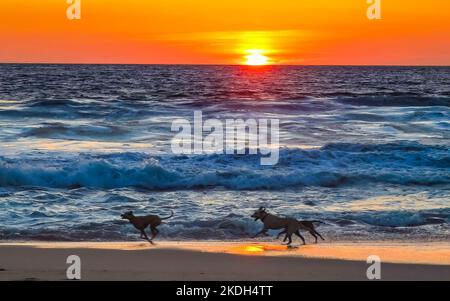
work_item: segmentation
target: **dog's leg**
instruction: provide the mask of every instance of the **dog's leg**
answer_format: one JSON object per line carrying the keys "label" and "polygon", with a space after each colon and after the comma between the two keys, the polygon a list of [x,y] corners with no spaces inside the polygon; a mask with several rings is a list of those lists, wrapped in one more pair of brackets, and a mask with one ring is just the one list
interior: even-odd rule
{"label": "dog's leg", "polygon": [[290,246],[292,242],[292,234],[287,234],[288,240],[288,241],[287,245]]}
{"label": "dog's leg", "polygon": [[145,230],[142,230],[141,232],[141,236],[142,234],[144,236],[144,240],[145,238],[149,243],[153,245],[154,244],[151,239],[150,240],[145,232]]}
{"label": "dog's leg", "polygon": [[152,240],[158,235],[159,231],[156,227],[151,226],[151,230],[152,234],[151,240]]}
{"label": "dog's leg", "polygon": [[284,243],[287,239],[288,241],[287,245],[290,246],[292,242],[292,234],[291,232],[287,232],[283,241]]}
{"label": "dog's leg", "polygon": [[306,246],[306,242],[304,238],[300,233],[298,230],[295,232],[294,232],[302,241],[304,246],[305,244]]}
{"label": "dog's leg", "polygon": [[318,240],[316,234],[315,236],[314,230],[311,230],[309,231],[311,235],[315,238],[315,242],[317,245]]}
{"label": "dog's leg", "polygon": [[316,235],[317,234],[324,242],[326,240],[320,235],[322,234],[318,233],[315,229],[314,231]]}
{"label": "dog's leg", "polygon": [[263,234],[267,234],[265,233],[269,230],[265,228],[263,228],[263,229],[253,236],[253,238],[255,238],[260,235]]}
{"label": "dog's leg", "polygon": [[288,231],[286,229],[282,231],[277,235],[277,239],[279,239],[281,235],[286,233]]}

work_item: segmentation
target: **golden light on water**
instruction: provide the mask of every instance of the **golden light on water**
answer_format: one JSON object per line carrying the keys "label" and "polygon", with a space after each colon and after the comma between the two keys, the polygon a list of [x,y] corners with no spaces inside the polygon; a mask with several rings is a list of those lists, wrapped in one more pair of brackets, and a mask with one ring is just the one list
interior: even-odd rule
{"label": "golden light on water", "polygon": [[260,246],[246,246],[242,249],[244,249],[244,251],[249,252],[264,252],[264,248]]}
{"label": "golden light on water", "polygon": [[285,245],[278,245],[262,244],[259,244],[255,245],[242,245],[234,246],[227,251],[234,254],[249,255],[262,255],[262,254],[267,252],[268,251],[278,251],[280,252],[287,251],[290,249]]}

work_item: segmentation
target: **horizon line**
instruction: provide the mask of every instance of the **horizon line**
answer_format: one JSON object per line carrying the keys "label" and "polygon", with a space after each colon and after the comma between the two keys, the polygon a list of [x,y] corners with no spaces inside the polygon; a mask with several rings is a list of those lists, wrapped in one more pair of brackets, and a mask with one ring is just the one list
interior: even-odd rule
{"label": "horizon line", "polygon": [[246,67],[253,68],[276,67],[450,67],[450,65],[436,65],[432,64],[428,65],[419,65],[411,64],[413,65],[401,64],[270,64],[257,66],[253,66],[242,64],[213,64],[191,63],[77,63],[55,62],[0,62],[0,65],[114,65],[145,66],[227,66]]}

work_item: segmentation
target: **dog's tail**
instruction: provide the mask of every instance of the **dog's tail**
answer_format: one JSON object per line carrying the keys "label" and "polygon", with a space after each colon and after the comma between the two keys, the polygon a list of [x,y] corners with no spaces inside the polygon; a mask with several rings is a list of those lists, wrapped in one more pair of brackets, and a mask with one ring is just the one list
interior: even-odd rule
{"label": "dog's tail", "polygon": [[161,220],[166,220],[171,218],[175,215],[174,214],[173,210],[171,210],[171,215],[167,217],[161,218]]}

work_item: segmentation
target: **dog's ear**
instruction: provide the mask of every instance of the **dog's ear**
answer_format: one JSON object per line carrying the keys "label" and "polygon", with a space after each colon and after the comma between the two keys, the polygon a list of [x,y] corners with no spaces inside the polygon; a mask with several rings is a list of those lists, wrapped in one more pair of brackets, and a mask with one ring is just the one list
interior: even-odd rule
{"label": "dog's ear", "polygon": [[262,206],[262,207],[259,208],[260,211],[266,211],[266,208]]}

